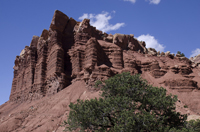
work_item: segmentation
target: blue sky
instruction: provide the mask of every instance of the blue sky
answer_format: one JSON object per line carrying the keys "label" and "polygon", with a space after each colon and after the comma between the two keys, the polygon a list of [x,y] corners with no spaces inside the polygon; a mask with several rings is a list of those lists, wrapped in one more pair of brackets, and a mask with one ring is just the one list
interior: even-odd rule
{"label": "blue sky", "polygon": [[180,51],[186,55],[186,57],[194,56],[200,53],[200,0],[0,0],[0,58],[1,62],[0,71],[0,105],[7,101],[9,97],[12,83],[14,62],[16,55],[19,55],[21,51],[25,46],[30,44],[33,35],[41,36],[40,35],[43,29],[49,29],[50,24],[55,10],[59,10],[78,21],[86,17],[91,19],[91,24],[102,30],[112,34],[118,33],[127,34],[133,34],[140,40],[145,40],[148,47],[152,47],[165,52],[170,50],[172,54]]}

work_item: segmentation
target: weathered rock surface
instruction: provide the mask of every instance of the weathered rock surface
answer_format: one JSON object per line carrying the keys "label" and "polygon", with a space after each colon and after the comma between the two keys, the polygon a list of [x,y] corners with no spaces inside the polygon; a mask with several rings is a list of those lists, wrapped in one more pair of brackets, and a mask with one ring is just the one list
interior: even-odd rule
{"label": "weathered rock surface", "polygon": [[194,57],[192,57],[191,56],[190,61],[194,64],[192,65],[193,67],[200,66],[199,63],[200,65],[200,54]]}
{"label": "weathered rock surface", "polygon": [[[82,22],[78,22],[71,18],[70,18],[61,12],[56,10],[53,17],[49,30],[44,29],[40,37],[34,36],[30,45],[25,47],[20,54],[21,55],[16,57],[14,69],[14,76],[12,88],[10,97],[10,101],[19,102],[41,98],[45,96],[54,94],[58,92],[76,80],[84,79],[86,83],[93,85],[95,81],[99,79],[104,80],[114,75],[114,74],[110,68],[119,69],[125,68],[124,64],[123,51],[124,50],[138,51],[139,49],[143,54],[147,51],[145,47],[145,43],[137,41],[132,35],[125,35],[121,34],[109,35],[104,34],[100,31],[90,25],[90,20],[85,18]],[[107,69],[108,73],[99,72],[100,68],[102,70]],[[125,66],[130,64],[126,63],[131,63],[130,66],[134,64],[131,62],[126,62]]]}
{"label": "weathered rock surface", "polygon": [[[14,75],[10,97],[9,101],[0,107],[0,130],[4,132],[9,131],[62,131],[64,127],[61,127],[63,121],[67,119],[67,115],[69,112],[69,103],[74,102],[78,99],[88,99],[98,97],[98,92],[93,87],[96,80],[105,80],[116,74],[124,72],[129,72],[133,74],[139,73],[145,79],[154,86],[163,87],[170,93],[178,95],[177,110],[184,114],[199,115],[200,103],[200,67],[194,65],[195,59],[190,60],[185,57],[171,55],[170,52],[161,53],[152,48],[146,48],[145,42],[139,41],[135,38],[133,34],[129,35],[121,34],[106,34],[90,25],[90,20],[85,18],[82,22],[78,22],[59,11],[56,10],[53,17],[49,30],[44,29],[40,37],[33,36],[30,46],[26,46],[16,58],[14,68]],[[185,104],[189,108],[184,108]]]}

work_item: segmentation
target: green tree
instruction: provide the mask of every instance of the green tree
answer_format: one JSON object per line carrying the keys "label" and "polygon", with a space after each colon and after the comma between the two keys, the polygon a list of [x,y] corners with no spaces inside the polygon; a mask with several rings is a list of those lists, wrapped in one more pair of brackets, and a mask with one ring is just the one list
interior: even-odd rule
{"label": "green tree", "polygon": [[180,129],[176,129],[174,128],[170,129],[170,131],[168,132],[200,132],[200,120],[198,119],[196,120],[191,120],[185,123],[185,127],[184,127]]}
{"label": "green tree", "polygon": [[185,54],[180,52],[181,51],[176,51],[178,52],[176,53],[181,55],[181,57],[185,57]]}
{"label": "green tree", "polygon": [[75,130],[78,128],[82,131],[88,130],[89,131],[102,131],[125,132],[163,132],[167,132],[171,129],[177,130],[183,128],[186,121],[186,115],[182,115],[175,111],[175,103],[177,100],[177,96],[169,95],[166,94],[166,89],[162,88],[154,87],[150,85],[138,75],[130,75],[130,73],[122,73],[110,78],[101,84],[98,82],[101,86],[101,96],[98,100],[97,98],[83,101],[78,99],[76,104],[71,103],[69,106],[71,110],[68,118],[66,130]]}
{"label": "green tree", "polygon": [[186,123],[186,128],[192,132],[200,132],[200,120],[198,119],[196,120],[190,120],[190,121]]}

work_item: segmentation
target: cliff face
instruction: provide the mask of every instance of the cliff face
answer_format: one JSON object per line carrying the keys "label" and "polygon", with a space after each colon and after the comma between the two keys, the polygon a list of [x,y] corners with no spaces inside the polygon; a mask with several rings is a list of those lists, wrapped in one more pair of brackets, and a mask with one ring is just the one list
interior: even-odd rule
{"label": "cliff face", "polygon": [[46,96],[54,94],[71,84],[71,82],[80,79],[84,79],[86,83],[93,84],[95,80],[99,79],[103,80],[115,74],[110,68],[118,69],[122,69],[128,64],[124,64],[123,55],[123,50],[128,50],[137,51],[139,50],[144,53],[146,50],[144,42],[140,42],[133,38],[133,35],[123,35],[121,34],[109,35],[98,30],[94,27],[90,26],[89,22],[90,20],[86,19],[81,22],[78,22],[59,11],[55,11],[49,30],[44,29],[40,37],[36,36],[33,37],[31,44],[21,51],[20,56],[16,56],[14,70],[14,76],[10,98],[10,101],[21,102],[28,100],[32,100]]}
{"label": "cliff face", "polygon": [[[41,37],[33,36],[30,46],[27,46],[21,51],[20,56],[16,56],[14,68],[14,75],[10,97],[8,102],[0,107],[0,130],[5,131],[41,131],[54,130],[58,131],[64,129],[60,126],[70,110],[68,106],[70,102],[74,102],[78,99],[88,99],[98,97],[98,92],[92,88],[96,80],[104,80],[119,73],[125,72],[129,72],[133,74],[140,73],[142,77],[154,86],[163,87],[170,93],[178,95],[177,110],[185,114],[198,115],[200,107],[200,84],[200,67],[192,60],[182,57],[178,54],[175,56],[169,52],[161,53],[152,48],[146,48],[145,42],[138,41],[133,34],[128,35],[120,34],[107,34],[100,31],[90,25],[90,20],[85,18],[82,22],[78,22],[59,11],[56,10],[53,17],[49,30],[43,30]],[[190,108],[183,108],[185,104]]]}

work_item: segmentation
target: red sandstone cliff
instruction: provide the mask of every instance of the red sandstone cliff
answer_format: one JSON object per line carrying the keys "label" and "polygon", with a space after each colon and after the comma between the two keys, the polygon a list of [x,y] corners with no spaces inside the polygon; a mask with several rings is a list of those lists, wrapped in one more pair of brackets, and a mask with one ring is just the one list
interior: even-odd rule
{"label": "red sandstone cliff", "polygon": [[[88,19],[84,19],[82,22],[78,22],[59,11],[55,11],[49,30],[43,30],[41,37],[34,36],[31,42],[30,46],[26,46],[15,60],[14,75],[10,97],[8,102],[0,106],[0,131],[63,131],[62,121],[67,119],[67,115],[69,111],[69,102],[75,102],[78,98],[83,99],[88,99],[98,97],[98,92],[93,87],[96,80],[104,80],[116,74],[123,72],[128,71],[134,74],[138,73],[150,83],[155,86],[161,86],[167,89],[169,93],[178,95],[177,110],[184,114],[193,115],[198,115],[200,107],[200,67],[192,61],[184,57],[175,56],[169,52],[163,53],[158,52],[154,49],[145,47],[145,42],[138,41],[133,35],[115,34],[113,35],[104,33],[91,26]],[[190,108],[183,108],[185,104]]]}

